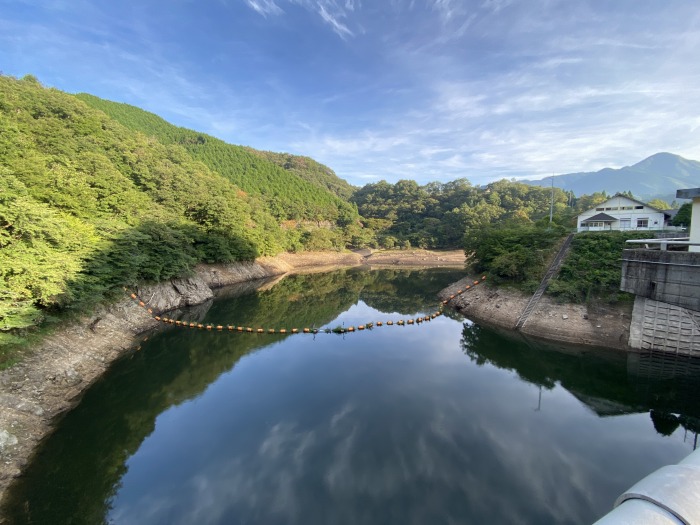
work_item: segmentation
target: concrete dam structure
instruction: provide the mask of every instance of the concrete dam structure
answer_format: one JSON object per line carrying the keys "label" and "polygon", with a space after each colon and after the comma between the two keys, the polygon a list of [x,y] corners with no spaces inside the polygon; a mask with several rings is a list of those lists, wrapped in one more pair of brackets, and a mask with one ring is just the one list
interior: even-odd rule
{"label": "concrete dam structure", "polygon": [[621,290],[636,295],[630,331],[629,344],[631,348],[642,350],[658,350],[681,354],[700,356],[700,252],[679,252],[659,250],[637,249],[623,251]]}
{"label": "concrete dam structure", "polygon": [[680,199],[692,199],[692,211],[689,237],[680,239],[650,239],[627,242],[644,243],[646,249],[624,250],[622,258],[622,274],[620,290],[636,295],[630,329],[629,347],[640,350],[656,350],[688,355],[700,356],[700,188],[677,190],[676,197]]}

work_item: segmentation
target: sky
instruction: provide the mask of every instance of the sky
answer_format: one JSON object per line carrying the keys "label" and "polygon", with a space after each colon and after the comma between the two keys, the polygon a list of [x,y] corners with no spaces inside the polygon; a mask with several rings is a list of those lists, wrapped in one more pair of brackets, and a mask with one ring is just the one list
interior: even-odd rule
{"label": "sky", "polygon": [[176,124],[214,135],[233,144],[309,156],[331,167],[340,177],[357,186],[381,180],[413,179],[422,184],[465,177],[475,185],[503,178],[539,178],[550,175],[630,165],[662,150],[700,161],[700,5],[694,0],[19,0],[0,0],[0,72],[12,76],[35,75],[43,84],[73,93],[84,92],[147,109]]}

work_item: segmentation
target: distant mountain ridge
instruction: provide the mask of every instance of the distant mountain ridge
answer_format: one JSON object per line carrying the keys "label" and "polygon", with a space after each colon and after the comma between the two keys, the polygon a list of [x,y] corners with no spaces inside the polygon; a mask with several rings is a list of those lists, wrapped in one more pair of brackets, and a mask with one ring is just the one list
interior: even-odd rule
{"label": "distant mountain ridge", "polygon": [[[660,198],[670,203],[675,199],[675,193],[676,189],[695,187],[700,186],[700,162],[686,159],[680,156],[665,152],[661,152],[653,155],[633,165],[617,169],[607,168],[594,172],[580,172],[554,176],[554,186],[569,191],[573,191],[576,196],[604,191],[610,194],[625,191],[631,191],[635,197],[645,201],[655,198]],[[526,180],[520,181],[530,185],[547,186],[551,184],[550,177],[542,180]]]}

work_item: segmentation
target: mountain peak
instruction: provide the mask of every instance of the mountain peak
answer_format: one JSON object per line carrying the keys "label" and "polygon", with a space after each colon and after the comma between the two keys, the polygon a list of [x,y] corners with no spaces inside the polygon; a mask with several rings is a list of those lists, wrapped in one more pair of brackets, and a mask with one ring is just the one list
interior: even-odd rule
{"label": "mountain peak", "polygon": [[632,168],[646,169],[663,170],[672,169],[680,164],[688,162],[696,162],[694,161],[689,161],[680,156],[666,152],[659,152],[643,160],[632,166]]}
{"label": "mountain peak", "polygon": [[[649,200],[657,197],[670,202],[675,199],[675,190],[690,187],[697,184],[700,179],[700,162],[686,159],[678,155],[667,152],[659,152],[644,159],[636,164],[617,169],[611,168],[605,168],[596,172],[585,172],[560,175],[555,177],[555,185],[563,189],[572,191],[577,195],[589,194],[605,191],[609,194],[613,194],[630,190],[638,199]],[[537,185],[546,185],[541,181],[522,181]]]}

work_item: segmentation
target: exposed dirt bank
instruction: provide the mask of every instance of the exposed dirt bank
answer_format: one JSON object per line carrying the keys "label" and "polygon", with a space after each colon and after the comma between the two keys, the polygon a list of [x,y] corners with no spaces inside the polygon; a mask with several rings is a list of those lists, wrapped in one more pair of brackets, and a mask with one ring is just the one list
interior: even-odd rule
{"label": "exposed dirt bank", "polygon": [[[58,419],[78,403],[82,394],[101,376],[114,361],[131,350],[140,334],[158,325],[146,312],[127,297],[115,303],[101,307],[92,315],[70,325],[46,338],[42,344],[28,353],[19,364],[0,372],[0,506],[13,479],[20,475],[39,442],[51,432]],[[464,255],[462,251],[436,252],[417,250],[366,252],[284,254],[276,257],[259,259],[255,262],[198,266],[192,277],[142,287],[135,291],[156,314],[182,307],[199,304],[213,297],[212,289],[232,284],[291,273],[322,271],[343,267],[367,265],[372,266],[464,266]],[[0,523],[6,522],[0,514]]]}
{"label": "exposed dirt bank", "polygon": [[[629,350],[628,343],[633,304],[609,305],[579,305],[567,303],[557,303],[547,296],[543,296],[523,327],[520,333],[534,338],[573,344]],[[449,305],[467,317],[482,324],[504,329],[513,330],[518,318],[530,299],[530,296],[509,288],[498,288],[483,283],[450,301]],[[464,279],[441,291],[439,295],[444,300],[469,283],[469,279]]]}

